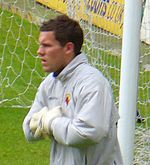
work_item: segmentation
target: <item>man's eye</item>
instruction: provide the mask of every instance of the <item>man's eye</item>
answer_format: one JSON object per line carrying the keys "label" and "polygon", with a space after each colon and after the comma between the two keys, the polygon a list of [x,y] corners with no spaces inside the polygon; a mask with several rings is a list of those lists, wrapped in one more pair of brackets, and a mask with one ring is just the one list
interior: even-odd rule
{"label": "man's eye", "polygon": [[42,44],[39,46],[44,47],[51,47],[51,45],[47,44]]}
{"label": "man's eye", "polygon": [[42,45],[45,47],[50,47],[52,45],[46,44]]}

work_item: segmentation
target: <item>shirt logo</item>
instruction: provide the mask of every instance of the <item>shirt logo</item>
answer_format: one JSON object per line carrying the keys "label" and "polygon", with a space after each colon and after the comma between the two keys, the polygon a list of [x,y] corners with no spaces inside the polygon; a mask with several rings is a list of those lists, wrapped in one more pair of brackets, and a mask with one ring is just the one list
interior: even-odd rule
{"label": "shirt logo", "polygon": [[70,94],[66,94],[66,98],[65,101],[67,105],[70,103],[71,98]]}

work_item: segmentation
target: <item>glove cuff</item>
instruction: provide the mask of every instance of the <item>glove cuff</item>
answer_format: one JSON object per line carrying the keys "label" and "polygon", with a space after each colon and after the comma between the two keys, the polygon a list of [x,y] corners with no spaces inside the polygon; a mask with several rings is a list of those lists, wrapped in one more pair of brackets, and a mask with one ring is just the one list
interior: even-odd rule
{"label": "glove cuff", "polygon": [[51,134],[51,127],[52,121],[56,118],[63,116],[63,111],[61,107],[59,106],[57,107],[56,107],[51,110],[50,110],[43,115],[42,120],[42,127],[43,131],[48,133]]}

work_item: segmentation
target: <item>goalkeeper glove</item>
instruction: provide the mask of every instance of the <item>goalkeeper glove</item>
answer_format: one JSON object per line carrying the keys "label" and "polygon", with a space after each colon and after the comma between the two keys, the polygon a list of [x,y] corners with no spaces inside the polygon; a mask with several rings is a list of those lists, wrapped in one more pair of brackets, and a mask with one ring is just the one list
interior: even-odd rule
{"label": "goalkeeper glove", "polygon": [[47,109],[49,108],[45,107],[43,108],[38,112],[33,114],[32,118],[31,118],[29,126],[31,131],[34,135],[35,138],[44,138],[48,136],[47,133],[41,132],[40,128],[39,127],[40,121],[43,114],[49,110]]}
{"label": "goalkeeper glove", "polygon": [[39,125],[40,120],[43,114],[48,111],[47,107],[42,108],[39,112],[33,114],[32,118],[31,118],[29,126],[31,131],[32,131],[34,134]]}
{"label": "goalkeeper glove", "polygon": [[43,114],[40,122],[40,126],[44,133],[45,132],[49,134],[51,134],[51,130],[52,132],[51,127],[52,121],[56,118],[63,116],[64,113],[62,108],[59,106],[56,107],[48,111]]}
{"label": "goalkeeper glove", "polygon": [[29,126],[31,130],[34,134],[34,136],[35,138],[44,137],[44,138],[51,135],[51,124],[54,119],[58,117],[61,117],[63,114],[62,108],[59,106],[52,109],[53,110],[48,110],[47,107],[42,108],[42,110],[38,112],[33,115],[30,122],[30,126]]}

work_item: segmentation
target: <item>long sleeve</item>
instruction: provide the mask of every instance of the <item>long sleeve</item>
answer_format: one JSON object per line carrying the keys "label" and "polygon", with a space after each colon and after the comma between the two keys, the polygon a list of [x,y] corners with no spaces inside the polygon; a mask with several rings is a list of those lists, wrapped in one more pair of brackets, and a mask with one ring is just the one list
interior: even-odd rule
{"label": "long sleeve", "polygon": [[32,132],[31,131],[29,127],[30,122],[32,115],[36,112],[40,111],[42,108],[43,106],[44,108],[44,102],[43,97],[44,99],[43,94],[44,96],[44,91],[42,86],[44,85],[42,83],[38,89],[38,93],[37,91],[35,99],[34,101],[29,112],[28,113],[23,122],[23,129],[25,136],[28,141],[38,140],[40,139],[35,139]]}

